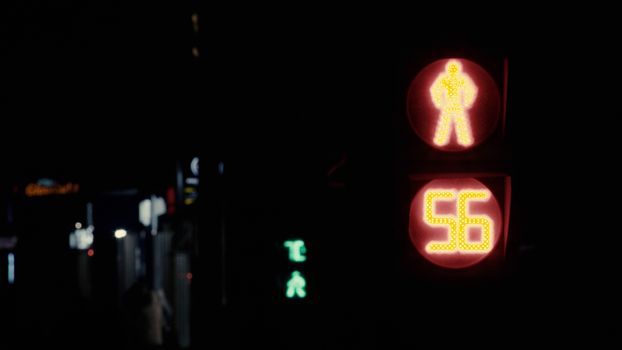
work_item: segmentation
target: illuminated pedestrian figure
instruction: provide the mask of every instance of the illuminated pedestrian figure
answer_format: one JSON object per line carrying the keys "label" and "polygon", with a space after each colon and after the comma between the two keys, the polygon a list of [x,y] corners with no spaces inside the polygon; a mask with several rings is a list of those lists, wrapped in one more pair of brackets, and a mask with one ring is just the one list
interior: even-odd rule
{"label": "illuminated pedestrian figure", "polygon": [[436,79],[430,88],[431,97],[435,107],[441,111],[437,125],[433,141],[436,145],[441,146],[448,145],[453,123],[455,126],[458,144],[465,147],[469,146],[473,144],[473,138],[467,112],[465,111],[472,107],[477,95],[477,88],[470,77],[466,74],[462,72],[462,66],[460,62],[456,60],[449,60],[445,67],[445,72],[440,74]]}
{"label": "illuminated pedestrian figure", "polygon": [[287,298],[293,298],[296,296],[303,299],[306,295],[305,286],[306,288],[306,281],[299,271],[293,271],[290,278],[287,284],[287,289],[286,294]]}

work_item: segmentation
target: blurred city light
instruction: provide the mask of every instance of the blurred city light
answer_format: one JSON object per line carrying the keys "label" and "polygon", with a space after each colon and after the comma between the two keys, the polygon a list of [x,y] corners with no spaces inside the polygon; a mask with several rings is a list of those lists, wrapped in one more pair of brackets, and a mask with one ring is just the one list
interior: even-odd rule
{"label": "blurred city light", "polygon": [[194,176],[199,176],[199,159],[198,157],[194,157],[191,161],[190,166],[191,171]]}
{"label": "blurred city light", "polygon": [[83,230],[81,223],[75,223],[76,230],[70,233],[69,240],[69,244],[70,248],[75,249],[84,250],[90,248],[93,243],[94,239],[93,231],[95,227],[90,226]]}
{"label": "blurred city light", "polygon": [[114,233],[114,237],[118,239],[121,239],[127,236],[127,231],[124,229],[116,229]]}
{"label": "blurred city light", "polygon": [[15,258],[13,253],[9,253],[8,256],[8,274],[7,279],[9,284],[13,284],[15,279]]}
{"label": "blurred city light", "polygon": [[[152,211],[156,218],[162,215],[164,215],[167,211],[166,203],[163,197],[153,196],[153,201],[150,199],[145,199],[139,203],[139,220],[144,226],[148,226],[152,225]],[[153,202],[153,208],[151,207]]]}

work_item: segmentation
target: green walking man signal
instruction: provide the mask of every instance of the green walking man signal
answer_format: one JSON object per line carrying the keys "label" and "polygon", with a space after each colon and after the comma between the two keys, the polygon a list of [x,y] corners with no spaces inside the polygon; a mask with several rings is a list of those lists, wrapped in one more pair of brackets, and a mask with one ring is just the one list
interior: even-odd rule
{"label": "green walking man signal", "polygon": [[286,297],[291,299],[296,297],[301,298],[305,298],[306,294],[305,288],[306,286],[306,281],[299,271],[293,271],[290,278],[287,283]]}

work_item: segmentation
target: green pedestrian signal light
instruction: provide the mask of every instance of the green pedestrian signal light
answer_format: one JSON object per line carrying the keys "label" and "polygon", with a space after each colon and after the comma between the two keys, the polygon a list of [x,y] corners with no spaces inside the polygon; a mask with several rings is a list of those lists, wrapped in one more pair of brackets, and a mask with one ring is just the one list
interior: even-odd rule
{"label": "green pedestrian signal light", "polygon": [[288,240],[284,242],[284,246],[289,250],[289,260],[293,262],[300,263],[306,261],[306,249],[304,241],[300,239],[294,240]]}
{"label": "green pedestrian signal light", "polygon": [[287,283],[286,297],[290,299],[297,298],[305,298],[306,294],[306,289],[305,291],[306,284],[306,280],[299,271],[293,271]]}

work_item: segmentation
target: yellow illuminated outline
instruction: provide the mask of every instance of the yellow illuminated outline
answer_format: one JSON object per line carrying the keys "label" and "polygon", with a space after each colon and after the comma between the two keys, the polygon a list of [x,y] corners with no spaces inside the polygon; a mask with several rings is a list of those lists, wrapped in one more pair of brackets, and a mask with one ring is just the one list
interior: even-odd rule
{"label": "yellow illuminated outline", "polygon": [[432,241],[427,244],[425,249],[429,253],[448,253],[457,251],[457,229],[458,227],[455,215],[438,215],[435,213],[436,201],[454,201],[457,193],[453,190],[429,190],[424,193],[424,220],[426,224],[436,227],[448,227],[448,241]]}
{"label": "yellow illuminated outline", "polygon": [[[486,202],[490,199],[491,195],[490,191],[486,190],[468,189],[458,191],[451,189],[430,189],[425,192],[424,197],[424,222],[429,225],[435,227],[447,227],[448,231],[448,239],[445,241],[430,241],[425,248],[426,252],[432,254],[448,254],[460,252],[470,254],[484,254],[490,252],[493,246],[493,221],[488,215],[470,215],[469,208],[469,202],[474,201]],[[457,215],[450,214],[444,215],[438,215],[435,211],[437,201],[457,201]],[[474,227],[480,227],[481,231],[481,237],[479,241],[474,242],[469,239],[469,229]]]}
{"label": "yellow illuminated outline", "polygon": [[435,107],[441,111],[438,121],[433,141],[438,146],[446,146],[449,142],[453,122],[455,128],[458,144],[462,146],[467,147],[473,144],[473,138],[470,124],[466,110],[471,108],[477,96],[477,88],[470,77],[466,74],[462,72],[462,64],[457,60],[449,60],[445,67],[445,72],[440,73],[430,88],[431,99]]}

